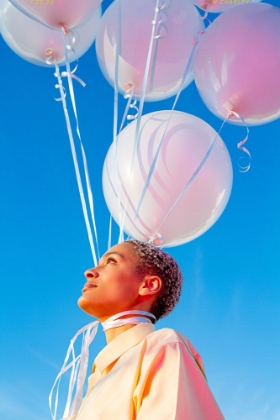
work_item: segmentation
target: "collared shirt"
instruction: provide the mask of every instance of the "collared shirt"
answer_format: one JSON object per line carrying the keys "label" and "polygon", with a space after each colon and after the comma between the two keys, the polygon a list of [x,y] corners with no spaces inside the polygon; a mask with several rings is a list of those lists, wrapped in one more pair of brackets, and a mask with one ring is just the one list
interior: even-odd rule
{"label": "collared shirt", "polygon": [[93,371],[88,380],[88,390],[78,414],[70,419],[81,420],[220,420],[224,419],[202,373],[202,360],[189,341],[185,337],[171,329],[166,328],[156,331],[152,323],[139,324],[119,335],[104,348],[96,358],[93,367]]}

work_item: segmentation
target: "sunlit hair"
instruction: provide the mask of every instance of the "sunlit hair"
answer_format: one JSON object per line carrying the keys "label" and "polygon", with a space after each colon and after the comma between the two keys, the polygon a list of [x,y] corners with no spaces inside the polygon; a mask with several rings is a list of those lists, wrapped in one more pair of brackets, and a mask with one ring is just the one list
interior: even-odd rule
{"label": "sunlit hair", "polygon": [[164,317],[170,313],[178,302],[181,294],[182,286],[182,280],[183,280],[181,271],[177,263],[172,256],[151,244],[135,240],[127,240],[126,242],[132,245],[133,250],[139,260],[136,267],[137,272],[141,274],[148,274],[155,275],[161,278],[162,282],[162,287],[157,298],[152,307],[151,311],[157,319]]}

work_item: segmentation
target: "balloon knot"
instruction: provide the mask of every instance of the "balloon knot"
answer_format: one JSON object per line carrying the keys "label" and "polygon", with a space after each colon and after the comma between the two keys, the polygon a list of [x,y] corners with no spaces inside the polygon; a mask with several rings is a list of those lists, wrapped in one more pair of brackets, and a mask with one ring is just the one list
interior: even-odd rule
{"label": "balloon knot", "polygon": [[126,92],[128,92],[133,88],[134,84],[132,83],[129,83],[125,84],[124,88]]}
{"label": "balloon knot", "polygon": [[53,55],[53,50],[51,48],[47,48],[49,49],[45,50],[45,54],[46,56],[50,56]]}
{"label": "balloon knot", "polygon": [[164,242],[163,238],[160,233],[158,233],[154,234],[149,240],[149,244],[150,243],[156,247],[163,247]]}
{"label": "balloon knot", "polygon": [[232,118],[237,117],[237,115],[235,111],[231,110],[227,116],[227,119],[234,119]]}
{"label": "balloon knot", "polygon": [[65,25],[62,25],[62,29],[64,33],[64,35],[70,35],[68,34],[72,31]]}

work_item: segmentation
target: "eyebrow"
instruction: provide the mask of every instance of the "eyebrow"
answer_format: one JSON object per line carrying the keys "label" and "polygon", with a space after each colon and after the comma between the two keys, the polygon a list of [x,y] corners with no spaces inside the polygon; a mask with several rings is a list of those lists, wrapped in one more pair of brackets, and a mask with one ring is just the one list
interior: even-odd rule
{"label": "eyebrow", "polygon": [[116,251],[114,252],[109,252],[104,254],[102,258],[98,261],[98,264],[100,264],[101,260],[104,258],[108,257],[110,255],[117,255],[123,259],[125,259],[125,256],[122,254]]}

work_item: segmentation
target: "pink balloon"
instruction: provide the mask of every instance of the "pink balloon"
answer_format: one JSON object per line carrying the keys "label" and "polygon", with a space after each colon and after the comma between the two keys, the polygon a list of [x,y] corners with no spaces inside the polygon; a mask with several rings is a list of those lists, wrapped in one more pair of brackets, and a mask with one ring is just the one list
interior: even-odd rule
{"label": "pink balloon", "polygon": [[[58,65],[64,64],[65,58],[63,41],[61,32],[55,31],[29,18],[18,10],[7,0],[0,0],[0,28],[2,36],[11,49],[22,58],[34,64],[42,66],[50,66],[45,61],[49,57],[48,53],[53,52],[53,55]],[[93,43],[101,15],[101,9],[100,7],[91,15],[90,20],[75,30],[75,41],[72,47],[75,52],[69,50],[69,62],[74,61],[79,57],[83,55]]]}
{"label": "pink balloon", "polygon": [[[207,106],[214,114],[223,119],[232,111],[240,115],[245,121],[247,125],[256,125],[271,122],[280,116],[280,30],[280,9],[267,4],[258,3],[246,5],[234,8],[222,14],[210,25],[202,36],[196,50],[194,60],[194,72],[196,85],[203,100]],[[233,116],[229,121],[234,123],[242,124],[238,118]]]}
{"label": "pink balloon", "polygon": [[233,7],[241,6],[246,4],[259,2],[262,0],[192,0],[193,3],[200,8],[208,12],[218,13],[226,11]]}
{"label": "pink balloon", "polygon": [[[101,20],[101,24],[96,39],[96,50],[100,67],[104,75],[110,84],[114,87],[115,79],[116,55],[119,47],[118,91],[124,94],[129,86],[134,85],[134,97],[139,98],[141,94],[152,29],[152,23],[155,13],[156,0],[117,0],[106,11]],[[181,83],[182,77],[192,51],[194,41],[203,26],[202,20],[195,6],[186,0],[174,0],[166,3],[167,7],[160,11],[158,16],[163,22],[159,28],[156,24],[155,36],[159,35],[158,39],[154,39],[153,56],[150,68],[145,99],[149,101],[160,100],[175,95]],[[186,87],[193,79],[191,67],[183,87]]]}
{"label": "pink balloon", "polygon": [[102,0],[9,0],[14,6],[27,15],[51,28],[60,30],[63,26],[70,29],[82,24],[100,4]]}
{"label": "pink balloon", "polygon": [[[103,190],[107,205],[115,221],[120,225],[124,219],[124,231],[129,235],[145,242],[156,235],[156,241],[161,242],[161,237],[164,246],[174,246],[193,240],[210,228],[221,215],[228,201],[232,185],[232,165],[226,146],[212,127],[202,120],[192,115],[181,112],[174,111],[168,124],[171,111],[159,111],[142,116],[139,142],[134,159],[134,141],[136,130],[136,120],[129,125],[118,135],[117,150],[115,154],[115,144],[111,145],[106,157],[103,170]],[[216,135],[217,139],[208,158],[170,215],[166,217],[182,191],[201,163]],[[140,198],[147,179],[155,155],[163,136],[163,140],[155,169],[137,216],[136,214]],[[118,200],[118,191],[120,200],[120,207]]]}

